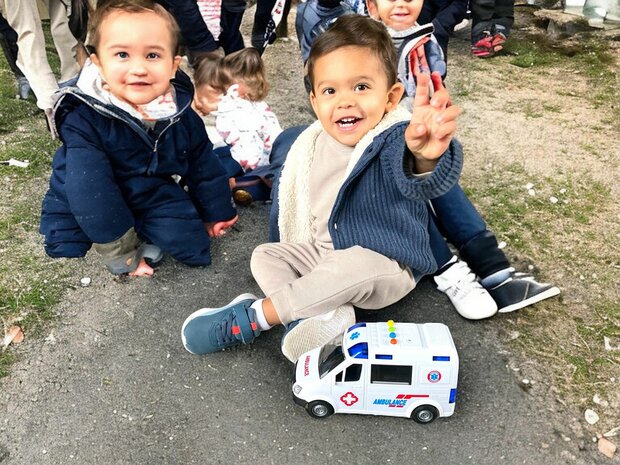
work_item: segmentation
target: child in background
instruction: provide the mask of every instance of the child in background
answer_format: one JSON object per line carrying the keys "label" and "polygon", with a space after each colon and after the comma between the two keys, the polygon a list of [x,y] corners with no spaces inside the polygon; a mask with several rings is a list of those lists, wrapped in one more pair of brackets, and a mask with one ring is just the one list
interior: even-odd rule
{"label": "child in background", "polygon": [[[76,87],[64,88],[55,107],[54,119],[63,144],[54,156],[50,187],[43,201],[40,231],[45,235],[45,250],[50,257],[83,257],[92,246],[101,254],[108,269],[115,274],[128,273],[135,276],[153,275],[153,270],[144,257],[157,261],[163,252],[188,265],[207,265],[211,262],[209,237],[222,235],[237,219],[225,170],[213,153],[201,119],[190,107],[193,95],[191,81],[178,68],[181,58],[177,54],[178,28],[172,16],[162,7],[149,0],[110,0],[98,8],[91,18],[89,38],[94,51],[80,75]],[[182,186],[174,180],[177,175],[181,178]]]}
{"label": "child in background", "polygon": [[342,17],[314,42],[308,60],[308,72],[312,89],[310,100],[318,119],[295,140],[282,169],[273,205],[278,224],[270,224],[279,234],[280,242],[263,244],[254,250],[251,263],[252,274],[267,297],[261,300],[245,293],[223,308],[197,310],[183,324],[182,337],[185,348],[194,354],[204,354],[251,342],[263,331],[282,323],[287,327],[282,343],[282,352],[293,362],[304,352],[327,343],[355,322],[353,305],[366,309],[379,309],[395,303],[411,291],[420,277],[436,270],[427,235],[428,213],[426,201],[447,191],[458,179],[462,162],[461,147],[453,139],[459,109],[448,105],[448,92],[429,98],[429,76],[420,74],[413,115],[398,105],[404,90],[396,78],[394,47],[383,25],[367,17],[349,14]]}
{"label": "child in background", "polygon": [[270,180],[265,177],[269,172],[269,158],[273,142],[282,131],[277,118],[264,99],[268,91],[267,81],[263,62],[259,53],[255,48],[245,48],[229,55],[213,60],[199,60],[195,67],[194,78],[198,102],[208,99],[214,93],[222,95],[214,113],[216,129],[229,148],[229,152],[218,149],[218,155],[232,178],[233,194],[236,202],[246,204],[254,200],[268,200],[270,192]]}

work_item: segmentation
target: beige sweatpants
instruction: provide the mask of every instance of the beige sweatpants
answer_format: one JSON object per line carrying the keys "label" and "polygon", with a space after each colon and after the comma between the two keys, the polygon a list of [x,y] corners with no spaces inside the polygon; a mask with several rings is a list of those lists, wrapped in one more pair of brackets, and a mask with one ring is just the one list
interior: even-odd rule
{"label": "beige sweatpants", "polygon": [[[52,108],[52,96],[58,89],[58,85],[47,59],[44,36],[36,0],[0,0],[5,18],[18,35],[18,55],[17,64],[28,80],[37,100],[37,106],[41,109]],[[64,81],[73,77],[78,73],[79,69],[76,59],[77,42],[69,30],[66,6],[61,0],[44,0],[49,9],[51,31],[55,46],[60,59],[61,69],[60,81]]]}
{"label": "beige sweatpants", "polygon": [[374,251],[357,246],[342,250],[329,250],[310,244],[284,243],[268,243],[259,246],[254,250],[251,260],[251,272],[264,294],[271,299],[282,323],[286,324],[298,319],[307,318],[328,312],[343,304],[348,303],[363,309],[380,309],[396,302],[408,294],[416,285],[410,269]]}

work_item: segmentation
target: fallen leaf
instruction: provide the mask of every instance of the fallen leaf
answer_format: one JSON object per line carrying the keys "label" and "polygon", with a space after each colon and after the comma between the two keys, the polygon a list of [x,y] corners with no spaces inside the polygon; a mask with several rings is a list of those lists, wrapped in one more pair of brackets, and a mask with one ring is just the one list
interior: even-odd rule
{"label": "fallen leaf", "polygon": [[613,458],[615,454],[617,447],[616,445],[604,437],[599,439],[598,444],[598,448],[601,453],[609,458]]}
{"label": "fallen leaf", "polygon": [[18,344],[22,342],[24,338],[24,334],[22,330],[19,326],[13,325],[6,329],[4,338],[2,344],[3,348],[8,347],[11,343]]}

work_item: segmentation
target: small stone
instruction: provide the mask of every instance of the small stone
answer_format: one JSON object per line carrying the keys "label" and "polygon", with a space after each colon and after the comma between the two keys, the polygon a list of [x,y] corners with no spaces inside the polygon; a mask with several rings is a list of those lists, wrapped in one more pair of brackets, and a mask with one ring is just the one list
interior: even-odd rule
{"label": "small stone", "polygon": [[558,198],[557,198],[553,196],[552,195],[549,199],[549,201],[553,204],[557,204],[558,202]]}
{"label": "small stone", "polygon": [[504,241],[502,241],[498,244],[498,248],[500,249],[504,249],[507,245],[508,244]]}
{"label": "small stone", "polygon": [[584,415],[585,419],[588,424],[592,425],[596,424],[599,420],[599,416],[594,410],[590,409],[586,409]]}
{"label": "small stone", "polygon": [[91,278],[87,277],[85,277],[80,280],[80,282],[81,286],[86,287],[90,285],[91,283]]}
{"label": "small stone", "polygon": [[566,193],[567,190],[564,188],[563,188],[559,190],[560,194],[562,194]]}
{"label": "small stone", "polygon": [[529,191],[530,190],[534,187],[534,184],[532,183],[527,183],[525,187],[525,189]]}
{"label": "small stone", "polygon": [[613,458],[617,449],[617,446],[613,443],[604,437],[599,439],[598,443],[598,447],[599,451],[600,452],[604,455],[609,458]]}
{"label": "small stone", "polygon": [[536,195],[536,191],[532,188],[530,189],[528,189],[528,193],[530,196],[534,196]]}

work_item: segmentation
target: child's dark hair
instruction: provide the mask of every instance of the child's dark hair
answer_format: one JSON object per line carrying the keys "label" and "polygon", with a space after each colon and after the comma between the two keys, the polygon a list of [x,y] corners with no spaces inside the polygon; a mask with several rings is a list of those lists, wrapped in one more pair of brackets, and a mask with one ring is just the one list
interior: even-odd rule
{"label": "child's dark hair", "polygon": [[338,49],[349,46],[366,48],[377,56],[381,60],[390,87],[397,81],[397,74],[396,70],[397,56],[392,40],[383,24],[371,18],[359,15],[345,15],[338,18],[331,27],[330,27],[313,42],[307,62],[308,74],[311,86],[314,87],[314,67],[317,59]]}
{"label": "child's dark hair", "polygon": [[242,81],[248,91],[245,98],[252,101],[263,100],[268,91],[268,87],[264,65],[258,50],[252,47],[248,47],[220,58],[214,59],[205,57],[200,59],[195,65],[194,80],[196,88],[206,84],[223,93],[235,82]]}
{"label": "child's dark hair", "polygon": [[90,17],[88,25],[88,40],[87,47],[91,53],[97,53],[97,48],[100,41],[100,30],[102,22],[113,12],[137,13],[142,13],[146,11],[150,11],[161,17],[168,25],[171,36],[171,44],[173,55],[177,55],[179,50],[179,43],[180,29],[175,19],[165,8],[151,0],[98,0],[97,7]]}

